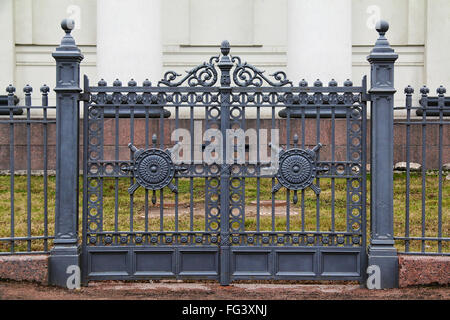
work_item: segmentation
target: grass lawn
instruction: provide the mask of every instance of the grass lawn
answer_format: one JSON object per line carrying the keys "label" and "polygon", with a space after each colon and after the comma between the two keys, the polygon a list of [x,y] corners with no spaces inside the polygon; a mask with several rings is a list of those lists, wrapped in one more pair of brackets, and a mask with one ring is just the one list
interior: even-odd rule
{"label": "grass lawn", "polygon": [[[127,191],[130,184],[130,179],[118,179],[116,189],[116,180],[104,178],[103,187],[103,231],[114,231],[116,226],[119,231],[128,231],[132,225],[134,231],[142,231],[146,229],[150,231],[160,230],[161,225],[165,231],[181,230],[189,230],[192,226],[192,230],[204,230],[205,221],[204,212],[205,188],[203,179],[193,179],[193,196],[191,200],[190,179],[178,179],[178,219],[175,219],[175,195],[167,188],[163,190],[164,206],[164,219],[160,220],[160,193],[156,192],[156,205],[152,204],[152,191],[147,194],[143,188],[139,188],[134,195],[132,218],[130,218],[130,196]],[[245,185],[245,198],[246,206],[245,229],[249,231],[255,231],[259,222],[260,230],[286,231],[287,221],[291,231],[315,231],[317,223],[322,231],[333,231],[331,179],[320,179],[321,194],[319,202],[320,216],[316,214],[317,201],[314,192],[310,189],[305,190],[304,215],[301,208],[301,192],[297,193],[299,200],[295,206],[292,202],[293,192],[290,192],[290,202],[289,219],[286,214],[286,206],[275,207],[273,218],[271,206],[261,207],[259,219],[256,214],[257,184],[255,178],[247,178]],[[47,191],[48,211],[47,230],[45,227],[43,177],[37,176],[31,177],[31,206],[28,212],[27,187],[27,176],[14,176],[14,237],[23,237],[29,234],[33,236],[54,235],[54,215],[55,177],[48,177],[48,187]],[[438,236],[438,175],[431,173],[426,175],[426,191],[424,228],[422,231],[422,179],[420,173],[412,173],[410,182],[409,227],[410,236],[415,237],[423,236],[434,237]],[[394,173],[394,227],[396,236],[405,236],[405,219],[406,175],[402,173]],[[0,238],[11,237],[11,217],[10,176],[0,176]],[[347,231],[346,215],[347,197],[346,193],[347,183],[345,179],[334,179],[334,231]],[[446,180],[444,174],[442,196],[442,236],[449,237],[450,223],[450,181]],[[29,241],[15,241],[15,251],[26,250],[28,245],[33,250],[39,251],[44,249],[44,241],[40,239]],[[271,200],[271,179],[260,179],[260,200]],[[438,245],[436,241],[425,241],[425,251],[436,252]],[[421,251],[422,241],[410,241],[410,251]],[[275,196],[275,200],[286,200],[287,191],[282,187]],[[10,250],[9,241],[0,241],[0,252]],[[450,242],[442,242],[442,250],[450,253]],[[404,251],[404,241],[396,241],[397,249]],[[118,211],[115,210],[115,195],[117,189],[118,196]],[[80,222],[82,209],[82,199],[80,195]],[[31,219],[31,226],[27,222],[28,213]],[[368,190],[370,190],[370,175],[368,175]],[[47,244],[50,249],[52,244],[50,239]],[[367,200],[367,209],[370,202],[370,195]],[[82,191],[82,181],[80,177],[80,188]]]}

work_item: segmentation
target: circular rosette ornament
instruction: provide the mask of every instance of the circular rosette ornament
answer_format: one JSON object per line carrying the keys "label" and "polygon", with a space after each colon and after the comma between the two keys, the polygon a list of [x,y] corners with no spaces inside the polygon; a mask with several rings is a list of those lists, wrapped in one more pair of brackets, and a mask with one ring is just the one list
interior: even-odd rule
{"label": "circular rosette ornament", "polygon": [[319,187],[312,182],[320,170],[316,165],[316,157],[322,145],[320,143],[312,149],[305,149],[293,148],[286,151],[284,150],[280,150],[279,155],[279,166],[276,176],[278,183],[273,187],[272,192],[275,193],[282,187],[295,191],[293,201],[296,204],[298,200],[297,191],[305,189],[309,187],[318,195],[321,191]]}
{"label": "circular rosette ornament", "polygon": [[177,193],[178,191],[175,185],[171,182],[175,175],[176,171],[182,171],[186,168],[177,167],[173,162],[171,156],[171,149],[165,150],[156,148],[146,149],[139,149],[130,143],[128,146],[132,150],[134,163],[130,168],[130,170],[137,182],[128,188],[128,192],[132,194],[141,186],[149,190],[153,190],[154,196],[151,202],[156,203],[155,195],[155,191],[162,189],[167,186],[173,192]]}

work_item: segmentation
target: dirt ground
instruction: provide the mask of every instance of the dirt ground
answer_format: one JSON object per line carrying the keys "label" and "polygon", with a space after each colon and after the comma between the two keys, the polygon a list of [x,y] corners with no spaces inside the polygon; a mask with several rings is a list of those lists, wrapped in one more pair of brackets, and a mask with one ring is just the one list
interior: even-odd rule
{"label": "dirt ground", "polygon": [[41,285],[36,283],[8,281],[0,281],[0,300],[131,300],[176,300],[180,299],[199,300],[328,300],[380,300],[408,300],[412,299],[439,300],[450,300],[450,286],[442,286],[411,287],[399,289],[371,290],[360,288],[359,284],[330,283],[320,284],[288,283],[237,283],[224,287],[214,282],[179,282],[175,281],[167,282],[128,282],[116,281],[90,282],[88,286],[77,290],[70,290]]}

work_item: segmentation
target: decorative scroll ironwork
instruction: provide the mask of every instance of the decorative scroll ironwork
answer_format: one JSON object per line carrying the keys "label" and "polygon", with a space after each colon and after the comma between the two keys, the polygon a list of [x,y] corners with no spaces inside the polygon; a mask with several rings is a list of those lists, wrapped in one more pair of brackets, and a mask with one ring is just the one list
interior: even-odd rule
{"label": "decorative scroll ironwork", "polygon": [[[240,87],[250,87],[248,86],[261,87],[265,83],[274,87],[293,86],[292,82],[288,80],[285,72],[281,71],[277,71],[269,75],[273,80],[270,79],[264,75],[264,71],[246,62],[242,63],[240,56],[231,56],[231,61],[234,65],[233,78],[234,84]],[[174,71],[167,71],[162,79],[158,82],[158,86],[164,85],[170,87],[176,87],[180,86],[187,81],[187,84],[191,87],[201,86],[202,87],[211,87],[215,85],[218,79],[218,73],[215,65],[220,61],[220,56],[212,56],[209,61],[195,67],[189,71],[186,71],[187,74],[179,80],[175,81],[182,75]],[[228,41],[222,41],[221,50],[222,55],[226,56],[229,54],[230,48]]]}
{"label": "decorative scroll ironwork", "polygon": [[187,80],[188,85],[191,87],[199,86],[206,87],[210,87],[216,84],[218,78],[218,74],[214,63],[217,63],[219,60],[219,56],[212,56],[207,64],[205,61],[204,63],[190,70],[191,71],[186,71],[187,73],[182,79],[177,82],[172,82],[182,75],[173,71],[169,71],[164,74],[164,78],[158,82],[158,86],[165,85],[171,87],[177,87],[183,84]]}
{"label": "decorative scroll ironwork", "polygon": [[263,85],[265,80],[268,84],[275,87],[279,87],[283,86],[288,85],[292,86],[292,82],[288,80],[286,74],[282,71],[278,71],[270,75],[276,80],[275,82],[270,80],[263,74],[265,71],[260,70],[254,66],[249,64],[246,62],[242,63],[240,57],[236,56],[232,56],[231,60],[237,64],[233,72],[233,80],[235,84],[241,87],[245,87],[252,86],[259,87]]}

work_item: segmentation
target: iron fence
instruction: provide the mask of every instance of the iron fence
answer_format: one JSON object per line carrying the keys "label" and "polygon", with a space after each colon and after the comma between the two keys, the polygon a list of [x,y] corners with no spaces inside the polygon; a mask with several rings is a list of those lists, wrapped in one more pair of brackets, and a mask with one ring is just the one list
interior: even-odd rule
{"label": "iron fence", "polygon": [[[414,89],[410,85],[403,90],[406,96],[405,106],[394,109],[406,112],[406,118],[396,122],[397,126],[402,127],[397,132],[397,141],[405,139],[404,161],[406,162],[404,168],[405,172],[404,185],[405,194],[404,201],[404,216],[396,215],[397,220],[394,238],[397,242],[400,252],[409,254],[450,255],[449,233],[450,229],[449,182],[449,168],[444,171],[444,164],[450,162],[450,120],[448,116],[450,109],[450,105],[445,97],[446,89],[442,86],[436,89],[437,96],[429,97],[429,87],[423,86],[420,90],[421,95],[418,107],[413,107],[413,97]],[[420,164],[411,169],[411,163]],[[397,206],[403,209],[403,205],[399,203]],[[415,177],[413,186],[410,182]],[[437,185],[437,189],[432,187]],[[400,197],[399,193],[396,197]]]}
{"label": "iron fence", "polygon": [[[1,223],[0,236],[0,254],[30,254],[49,253],[54,237],[54,188],[48,185],[54,183],[54,170],[48,170],[55,162],[55,127],[56,119],[48,114],[50,110],[55,110],[55,106],[48,106],[48,93],[50,89],[46,84],[41,87],[42,102],[41,106],[31,106],[32,86],[26,85],[23,89],[25,96],[25,106],[16,106],[17,100],[14,95],[16,89],[11,85],[5,89],[8,93],[7,106],[0,107],[5,115],[0,117],[2,148],[1,153],[3,158],[10,161],[0,163],[1,177],[2,203],[0,219]],[[9,206],[6,198],[9,193]],[[23,114],[19,113],[16,110],[23,110]]]}
{"label": "iron fence", "polygon": [[[257,68],[230,54],[229,44],[223,41],[220,54],[182,76],[170,70],[155,87],[147,79],[140,87],[133,79],[124,87],[118,79],[110,86],[103,80],[93,87],[85,76],[84,89],[80,87],[79,65],[83,57],[72,36],[73,22],[66,20],[61,23],[66,35],[53,55],[57,63],[57,107],[48,105],[49,86],[41,86],[42,106],[31,106],[31,86],[24,87],[25,106],[17,106],[13,86],[8,86],[8,105],[0,107],[5,115],[0,117],[0,154],[6,161],[0,163],[1,177],[0,254],[50,253],[50,283],[65,285],[65,265],[81,265],[85,282],[91,279],[134,279],[169,276],[220,279],[222,285],[237,279],[365,279],[364,266],[378,264],[389,275],[382,280],[382,287],[396,286],[397,252],[411,254],[449,255],[449,189],[444,164],[450,162],[449,103],[443,87],[437,89],[438,97],[430,97],[428,87],[421,88],[420,107],[412,107],[413,88],[407,86],[405,107],[393,108],[393,67],[397,56],[384,37],[389,25],[381,21],[377,26],[379,37],[368,58],[372,68],[370,90],[364,76],[360,87],[348,80],[340,87],[333,79],[325,87],[319,79],[310,86],[305,80],[294,86],[281,71],[267,77]],[[255,142],[242,141],[243,163],[193,161],[195,148],[203,152],[212,142],[199,142],[195,135],[197,114],[201,114],[200,127],[217,130],[224,134],[230,129],[256,129]],[[175,164],[168,155],[178,147],[168,138],[173,129],[190,130],[191,160]],[[277,155],[281,166],[277,172],[263,173],[266,164],[259,157],[262,149]],[[280,130],[280,147],[263,144],[259,129]],[[405,172],[400,175],[391,168],[395,160],[405,158]],[[224,161],[227,153],[239,153],[239,145],[229,150],[225,144],[220,155]],[[370,203],[370,235],[366,233],[366,203]],[[256,146],[256,163],[249,163],[249,150]],[[393,120],[394,110],[405,111],[405,118]],[[269,203],[268,216],[263,215],[263,200]],[[277,200],[285,201],[281,213],[276,210]],[[78,224],[82,218],[82,239],[78,239]],[[420,162],[420,171],[413,171],[412,162]],[[84,102],[83,119],[80,123],[80,102]],[[394,146],[402,140],[405,146],[404,151]],[[82,193],[79,184],[80,164],[82,168]],[[370,118],[365,106],[370,101]],[[184,209],[179,198],[186,200]],[[48,116],[54,110],[57,118]],[[79,207],[79,194],[84,202]],[[370,160],[370,172],[365,171]]]}

